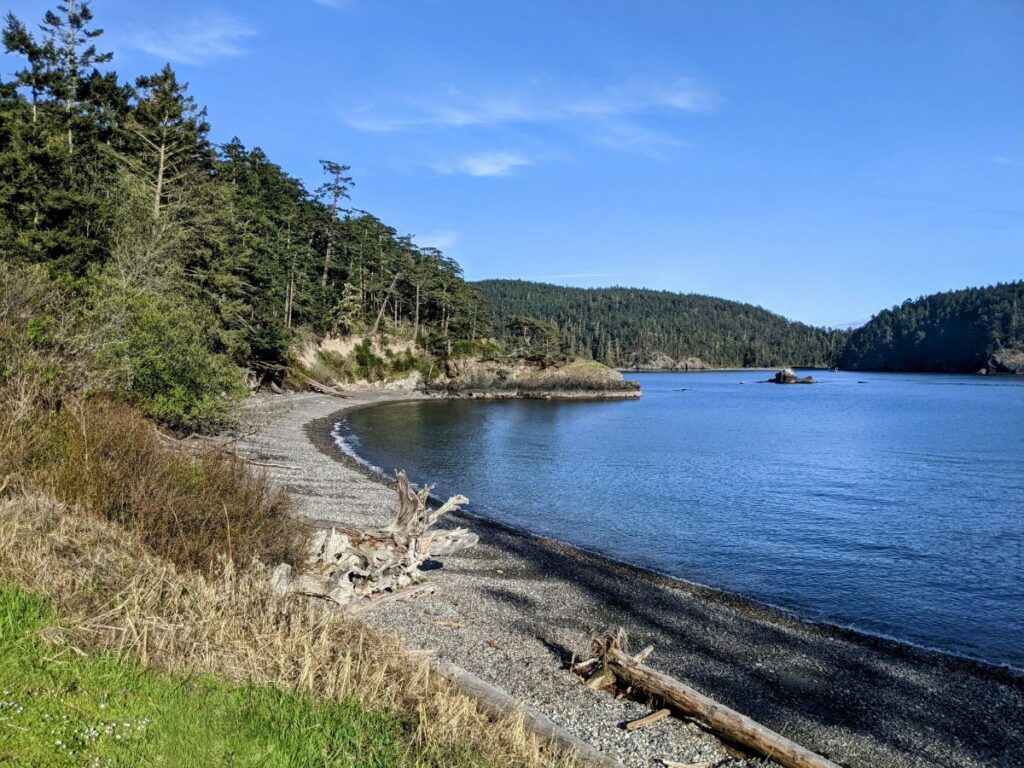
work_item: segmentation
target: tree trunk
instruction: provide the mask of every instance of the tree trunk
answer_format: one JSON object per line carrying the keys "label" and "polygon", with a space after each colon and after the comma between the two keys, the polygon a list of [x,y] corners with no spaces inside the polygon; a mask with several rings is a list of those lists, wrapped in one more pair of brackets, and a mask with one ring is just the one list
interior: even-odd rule
{"label": "tree trunk", "polygon": [[[333,231],[328,235],[328,239],[325,251],[322,276],[322,285],[327,286],[328,275],[333,256]],[[331,230],[333,230],[333,220],[332,218],[331,226]]]}
{"label": "tree trunk", "polygon": [[452,346],[449,333],[450,313],[449,309],[446,305],[443,311],[442,330],[446,346],[446,356],[451,358],[452,352]]}
{"label": "tree trunk", "polygon": [[379,327],[386,309],[388,297],[393,293],[400,275],[396,273],[390,285],[382,302],[377,316],[369,336],[374,337],[378,333]]}
{"label": "tree trunk", "polygon": [[419,318],[420,308],[420,288],[419,284],[416,284],[415,291],[415,302],[414,323],[413,344],[416,345],[418,337]]}
{"label": "tree trunk", "polygon": [[335,188],[330,209],[330,218],[328,232],[328,238],[325,253],[322,277],[322,286],[327,285],[329,271],[333,257],[334,243],[334,232],[337,216],[338,206],[340,198],[340,192]]}
{"label": "tree trunk", "polygon": [[166,161],[166,140],[161,140],[159,151],[154,200],[154,215],[157,219],[160,216]]}

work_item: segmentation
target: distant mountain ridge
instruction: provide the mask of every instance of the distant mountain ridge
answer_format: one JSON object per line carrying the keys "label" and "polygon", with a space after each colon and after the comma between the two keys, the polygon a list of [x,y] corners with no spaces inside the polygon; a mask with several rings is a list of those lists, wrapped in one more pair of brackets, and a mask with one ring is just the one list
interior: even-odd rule
{"label": "distant mountain ridge", "polygon": [[858,370],[1013,373],[1024,374],[1024,280],[985,287],[950,291],[927,296],[881,311],[866,324],[851,333],[839,361],[842,368]]}
{"label": "distant mountain ridge", "polygon": [[713,367],[763,367],[787,365],[806,367],[829,367],[839,358],[848,333],[823,329],[795,322],[757,306],[714,297],[635,288],[578,288],[516,280],[497,279],[473,283],[486,300],[495,320],[496,328],[500,334],[511,317],[528,315],[557,325],[563,351],[569,354],[587,356],[612,367],[658,369]]}

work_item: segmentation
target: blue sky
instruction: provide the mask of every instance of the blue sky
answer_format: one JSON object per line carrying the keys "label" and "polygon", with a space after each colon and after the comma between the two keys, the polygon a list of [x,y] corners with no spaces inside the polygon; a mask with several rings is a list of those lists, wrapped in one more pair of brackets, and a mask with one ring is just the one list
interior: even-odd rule
{"label": "blue sky", "polygon": [[[808,323],[837,325],[865,319],[880,308],[933,291],[1024,278],[1024,4],[1018,0],[928,0],[924,2],[601,0],[292,0],[288,2],[94,0],[93,8],[123,78],[155,70],[169,59],[209,110],[216,141],[237,135],[316,187],[320,157],[350,164],[357,183],[352,203],[458,258],[469,278],[518,277],[585,286],[617,284],[698,292],[749,301]],[[33,23],[51,3],[9,0],[6,7]]]}

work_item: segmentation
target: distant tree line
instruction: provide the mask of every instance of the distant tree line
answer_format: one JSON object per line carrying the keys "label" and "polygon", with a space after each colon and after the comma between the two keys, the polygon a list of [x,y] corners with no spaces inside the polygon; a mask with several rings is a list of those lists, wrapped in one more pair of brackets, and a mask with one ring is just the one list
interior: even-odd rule
{"label": "distant tree line", "polygon": [[868,323],[851,334],[841,358],[841,366],[848,369],[865,370],[972,372],[988,367],[993,356],[1004,350],[1024,351],[1024,280],[985,288],[973,288],[936,294],[913,300],[880,312]]}
{"label": "distant tree line", "polygon": [[631,367],[663,354],[677,360],[696,357],[713,366],[753,367],[787,365],[826,367],[833,365],[841,353],[846,337],[845,331],[827,330],[794,322],[756,306],[701,295],[628,288],[581,289],[515,280],[485,280],[474,284],[485,297],[495,320],[496,332],[512,340],[521,332],[523,316],[554,324],[563,354],[588,357],[613,367]]}

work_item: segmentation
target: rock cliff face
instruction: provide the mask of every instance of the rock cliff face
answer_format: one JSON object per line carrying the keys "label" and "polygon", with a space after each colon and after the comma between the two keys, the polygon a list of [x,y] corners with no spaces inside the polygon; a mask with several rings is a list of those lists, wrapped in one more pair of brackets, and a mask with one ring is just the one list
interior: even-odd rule
{"label": "rock cliff face", "polygon": [[698,357],[688,357],[677,360],[664,353],[656,353],[642,362],[638,362],[628,369],[639,372],[699,371],[712,368]]}
{"label": "rock cliff face", "polygon": [[1008,373],[1020,375],[1024,375],[1024,350],[1015,350],[1001,349],[991,356],[988,367],[988,372],[993,373]]}
{"label": "rock cliff face", "polygon": [[402,390],[422,390],[454,396],[500,398],[599,399],[637,398],[641,395],[639,384],[625,380],[621,373],[592,360],[580,360],[544,367],[522,361],[483,360],[471,357],[449,359],[443,362],[418,350],[409,342],[395,342],[385,345],[378,339],[329,338],[318,341],[311,340],[295,354],[302,378],[299,383],[303,388],[310,379],[325,386],[339,386],[343,388]]}
{"label": "rock cliff face", "polygon": [[485,398],[602,399],[620,399],[641,397],[641,392],[637,383],[625,380],[621,373],[589,360],[544,367],[523,363],[508,363],[467,359],[454,359],[447,361],[445,377],[430,384],[430,388],[451,394]]}

